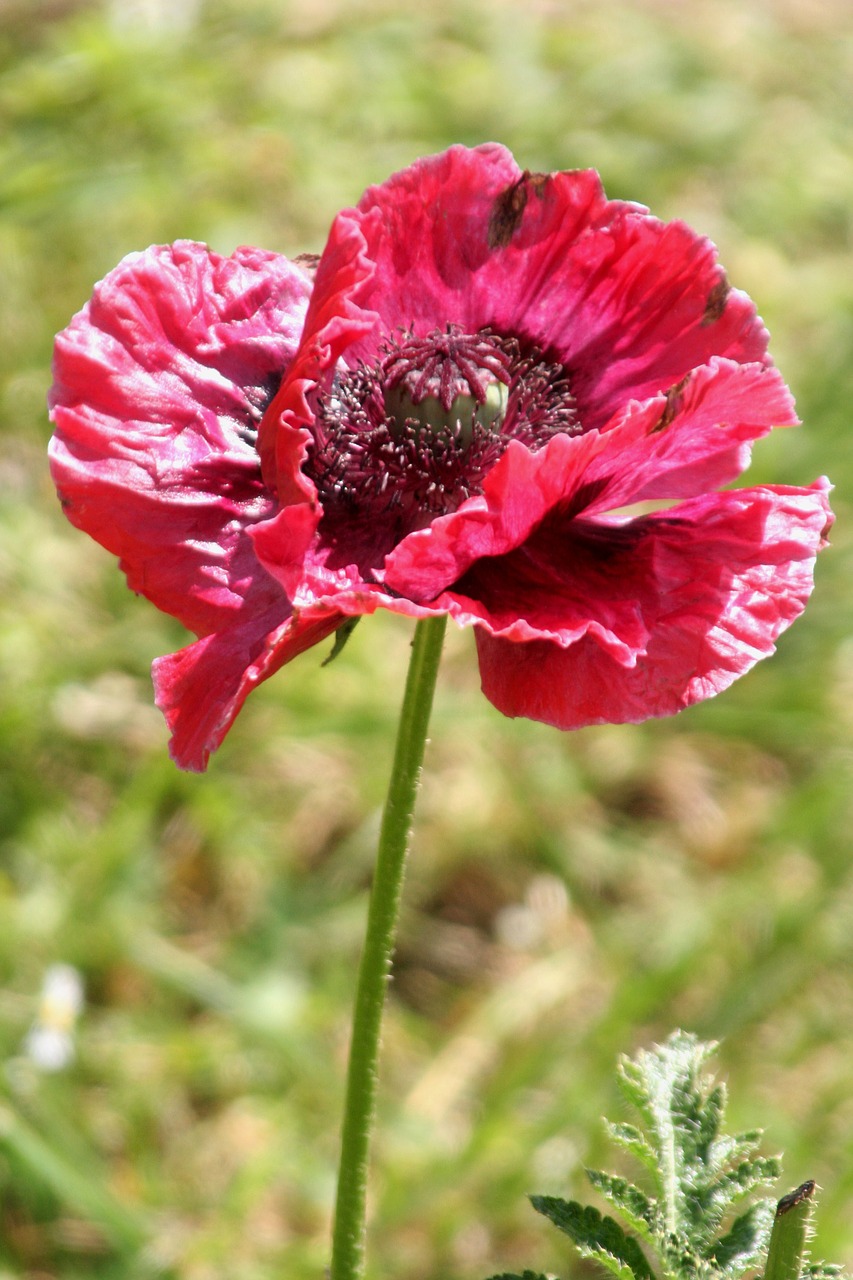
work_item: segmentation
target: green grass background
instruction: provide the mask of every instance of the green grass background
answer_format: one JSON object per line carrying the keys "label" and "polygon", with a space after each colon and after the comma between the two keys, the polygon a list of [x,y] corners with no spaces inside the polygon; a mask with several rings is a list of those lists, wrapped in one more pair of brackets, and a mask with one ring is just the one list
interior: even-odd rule
{"label": "green grass background", "polygon": [[[599,1116],[615,1109],[613,1058],[682,1026],[722,1043],[735,1125],[766,1127],[766,1150],[786,1150],[785,1190],[811,1176],[821,1184],[817,1253],[853,1264],[853,667],[849,434],[853,377],[853,14],[847,0],[598,0],[290,0],[2,0],[0,7],[0,1084],[0,1278],[132,1280],[158,1266],[180,1280],[308,1280],[326,1264],[350,1004],[378,820],[410,634],[399,618],[365,621],[331,668],[312,650],[253,696],[206,777],[183,776],[169,762],[147,675],[151,658],[185,643],[181,629],[128,592],[110,557],[63,523],[47,474],[45,400],[52,337],[125,252],[186,235],[224,252],[248,242],[291,254],[321,249],[332,214],[395,169],[453,142],[505,141],[527,168],[599,167],[610,195],[639,200],[714,237],[733,281],[756,297],[806,426],[761,444],[751,476],[796,485],[830,473],[840,521],[810,608],[773,657],[721,698],[672,721],[562,735],[544,726],[503,720],[480,695],[471,633],[450,634],[437,697],[384,1044],[381,1120],[372,1190],[371,1275],[406,1280],[453,1280],[527,1266],[578,1275],[561,1238],[529,1209],[525,1192],[579,1194],[584,1163],[605,1160]],[[88,989],[73,1066],[40,1074],[22,1049],[47,965],[77,965]]]}

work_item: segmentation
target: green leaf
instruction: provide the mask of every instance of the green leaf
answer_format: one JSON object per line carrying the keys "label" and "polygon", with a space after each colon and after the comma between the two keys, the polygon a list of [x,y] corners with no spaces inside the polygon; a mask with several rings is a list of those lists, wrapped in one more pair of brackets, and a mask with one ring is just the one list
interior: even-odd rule
{"label": "green leaf", "polygon": [[656,1154],[657,1182],[665,1226],[668,1233],[690,1240],[696,1219],[695,1206],[698,1166],[703,1163],[719,1124],[726,1095],[719,1087],[709,1092],[700,1072],[716,1046],[699,1042],[695,1036],[675,1031],[664,1045],[639,1053],[635,1059],[622,1058],[616,1076],[623,1093],[643,1117],[650,1132],[648,1140]]}
{"label": "green leaf", "polygon": [[726,1234],[714,1242],[706,1256],[725,1275],[734,1279],[759,1266],[766,1252],[774,1214],[774,1207],[771,1201],[765,1200],[752,1206],[733,1222]]}
{"label": "green leaf", "polygon": [[490,1277],[489,1280],[549,1280],[543,1273],[526,1270],[520,1275],[513,1273],[503,1273]]}
{"label": "green leaf", "polygon": [[586,1174],[589,1181],[619,1212],[621,1217],[648,1243],[653,1244],[656,1233],[659,1229],[659,1213],[656,1201],[647,1196],[643,1191],[623,1178],[595,1170],[586,1169]]}
{"label": "green leaf", "polygon": [[[715,1236],[733,1206],[756,1187],[778,1178],[779,1164],[774,1158],[751,1157],[761,1136],[755,1129],[730,1138],[721,1133],[727,1098],[725,1087],[706,1074],[705,1065],[715,1046],[683,1032],[675,1032],[664,1045],[640,1053],[633,1059],[621,1059],[618,1071],[620,1088],[645,1121],[646,1134],[630,1126],[609,1126],[614,1138],[652,1170],[657,1198],[656,1209],[659,1221],[658,1251],[671,1260],[675,1275],[688,1275],[691,1266],[714,1256]],[[617,1206],[636,1231],[642,1231],[629,1206]]]}
{"label": "green leaf", "polygon": [[696,1156],[706,1163],[710,1163],[713,1143],[717,1136],[725,1112],[726,1100],[726,1090],[722,1084],[718,1084],[708,1093],[698,1111],[698,1121],[695,1145]]}
{"label": "green leaf", "polygon": [[617,1222],[590,1206],[583,1206],[575,1201],[566,1201],[556,1197],[532,1196],[532,1206],[572,1239],[582,1256],[594,1259],[621,1280],[655,1280],[654,1273],[637,1241],[626,1234]]}
{"label": "green leaf", "polygon": [[737,1164],[749,1158],[758,1149],[764,1133],[760,1130],[752,1130],[736,1135],[722,1135],[717,1138],[713,1145],[711,1156],[713,1162],[721,1166],[727,1164]]}
{"label": "green leaf", "polygon": [[624,1150],[631,1154],[641,1162],[657,1180],[658,1165],[656,1153],[638,1128],[630,1123],[605,1121],[606,1130],[611,1139]]}
{"label": "green leaf", "polygon": [[[766,1267],[763,1280],[839,1280],[841,1269],[803,1260],[814,1184],[806,1183],[776,1204],[768,1197],[755,1199],[755,1190],[778,1179],[780,1159],[755,1154],[763,1134],[756,1129],[729,1136],[723,1132],[727,1093],[704,1069],[715,1046],[678,1031],[664,1044],[619,1061],[618,1079],[621,1090],[640,1115],[643,1124],[605,1122],[610,1138],[643,1166],[653,1187],[646,1189],[617,1174],[587,1169],[590,1184],[607,1200],[621,1221],[574,1201],[548,1196],[531,1196],[532,1206],[572,1239],[582,1258],[593,1260],[618,1280],[723,1280],[739,1280]],[[527,1271],[522,1277],[506,1275],[491,1280],[545,1280]],[[734,1207],[748,1195],[754,1200],[736,1217]]]}
{"label": "green leaf", "polygon": [[743,1162],[734,1169],[722,1174],[708,1186],[707,1197],[709,1209],[713,1210],[716,1205],[722,1213],[738,1200],[761,1185],[769,1185],[777,1180],[781,1172],[781,1163],[778,1157],[759,1157],[752,1160]]}

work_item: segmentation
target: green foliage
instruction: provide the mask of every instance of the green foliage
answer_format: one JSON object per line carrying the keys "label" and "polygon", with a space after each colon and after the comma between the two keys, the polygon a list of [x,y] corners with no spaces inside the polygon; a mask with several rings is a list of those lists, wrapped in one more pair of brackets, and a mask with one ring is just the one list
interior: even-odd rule
{"label": "green foliage", "polygon": [[[531,1196],[532,1206],[570,1237],[582,1258],[591,1259],[620,1280],[710,1280],[711,1276],[737,1280],[766,1260],[765,1280],[803,1280],[838,1274],[837,1269],[803,1261],[815,1183],[805,1184],[775,1204],[767,1197],[756,1199],[736,1218],[733,1211],[740,1201],[779,1178],[779,1160],[755,1155],[762,1134],[757,1129],[733,1136],[723,1133],[727,1090],[703,1071],[716,1046],[702,1043],[691,1034],[675,1031],[665,1044],[620,1060],[616,1075],[622,1094],[641,1116],[643,1130],[624,1124],[607,1126],[610,1137],[645,1166],[654,1192],[648,1194],[624,1178],[588,1169],[588,1178],[635,1235],[628,1234],[613,1217],[603,1216],[596,1208],[551,1196]],[[652,1266],[639,1241],[647,1246],[656,1263]]]}
{"label": "green foliage", "polygon": [[494,1277],[494,1280],[546,1280],[546,1277],[540,1273],[535,1273],[527,1270],[521,1275],[507,1273]]}
{"label": "green foliage", "polygon": [[531,1201],[535,1209],[550,1219],[556,1226],[573,1240],[581,1256],[594,1259],[620,1280],[653,1280],[653,1273],[636,1240],[626,1234],[614,1219],[602,1215],[593,1207],[549,1197],[533,1196]]}
{"label": "green foliage", "polygon": [[[651,1167],[656,1196],[645,1204],[644,1222],[647,1237],[674,1266],[673,1276],[693,1274],[679,1270],[691,1258],[696,1259],[695,1273],[702,1273],[702,1263],[721,1265],[725,1257],[727,1274],[738,1275],[758,1256],[764,1243],[761,1223],[769,1210],[753,1207],[750,1216],[739,1219],[734,1236],[718,1238],[719,1227],[737,1202],[756,1188],[772,1183],[781,1172],[778,1160],[753,1156],[761,1135],[755,1130],[731,1137],[720,1132],[726,1105],[725,1086],[706,1080],[701,1071],[716,1046],[699,1043],[695,1037],[676,1032],[663,1047],[621,1060],[617,1076],[622,1093],[641,1115],[655,1164]],[[642,1195],[637,1189],[594,1172],[592,1181],[621,1212],[635,1217],[633,1200]],[[635,1150],[629,1136],[625,1149]],[[611,1135],[619,1143],[619,1134],[611,1129]]]}

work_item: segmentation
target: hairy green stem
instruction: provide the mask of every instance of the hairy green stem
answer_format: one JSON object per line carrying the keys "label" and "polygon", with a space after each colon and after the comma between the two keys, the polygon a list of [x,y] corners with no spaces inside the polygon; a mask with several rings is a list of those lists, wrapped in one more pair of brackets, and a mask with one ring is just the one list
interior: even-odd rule
{"label": "hairy green stem", "polygon": [[445,616],[422,620],[417,624],[399,725],[391,776],[384,810],[370,901],[365,942],[357,981],[333,1236],[331,1280],[359,1280],[365,1274],[366,1198],[370,1139],[375,1114],[381,1022],[393,951],[407,850],[446,622]]}
{"label": "hairy green stem", "polygon": [[806,1256],[816,1185],[813,1180],[809,1180],[782,1198],[778,1203],[770,1240],[764,1280],[798,1280],[802,1273],[803,1260]]}

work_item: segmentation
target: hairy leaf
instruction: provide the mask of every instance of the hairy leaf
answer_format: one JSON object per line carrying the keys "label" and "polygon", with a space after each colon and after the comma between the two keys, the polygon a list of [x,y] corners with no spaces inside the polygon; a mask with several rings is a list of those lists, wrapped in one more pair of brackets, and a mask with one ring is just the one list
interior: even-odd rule
{"label": "hairy leaf", "polygon": [[[779,1178],[779,1158],[756,1155],[762,1135],[760,1130],[747,1130],[732,1136],[723,1131],[727,1093],[704,1069],[715,1047],[683,1032],[675,1032],[665,1044],[620,1060],[616,1074],[622,1093],[639,1114],[641,1124],[605,1122],[612,1142],[643,1165],[650,1190],[616,1174],[587,1169],[590,1184],[607,1200],[622,1223],[592,1207],[550,1196],[531,1196],[532,1206],[571,1238],[582,1258],[591,1259],[620,1280],[740,1280],[764,1269],[764,1280],[839,1280],[842,1269],[805,1261],[804,1246],[814,1184],[806,1182],[776,1204],[768,1196],[756,1199],[735,1217],[736,1204]],[[491,1280],[545,1280],[542,1276],[526,1271],[522,1277],[506,1275]]]}
{"label": "hairy leaf", "polygon": [[753,1205],[733,1222],[727,1233],[714,1242],[707,1255],[708,1259],[725,1275],[733,1279],[759,1266],[766,1253],[774,1212],[771,1201],[762,1201]]}
{"label": "hairy leaf", "polygon": [[763,1136],[762,1130],[752,1130],[736,1135],[720,1135],[714,1143],[712,1155],[713,1161],[720,1165],[740,1163],[752,1156],[759,1146]]}
{"label": "hairy leaf", "polygon": [[490,1277],[490,1280],[548,1280],[543,1273],[526,1270],[520,1275],[513,1273],[504,1273]]}
{"label": "hairy leaf", "polygon": [[553,1197],[533,1196],[531,1202],[534,1208],[552,1221],[559,1229],[572,1238],[582,1256],[594,1258],[604,1267],[623,1280],[654,1280],[654,1273],[636,1240],[626,1234],[614,1219],[602,1215],[593,1207]]}
{"label": "hairy leaf", "polygon": [[659,1229],[659,1214],[656,1202],[637,1187],[630,1183],[626,1179],[595,1170],[587,1170],[586,1175],[591,1183],[619,1212],[624,1221],[636,1231],[647,1243],[653,1244],[656,1233]]}
{"label": "hairy leaf", "polygon": [[631,1154],[641,1162],[649,1171],[656,1181],[658,1169],[657,1156],[655,1151],[638,1128],[630,1123],[605,1121],[606,1130],[611,1139],[624,1150]]}

